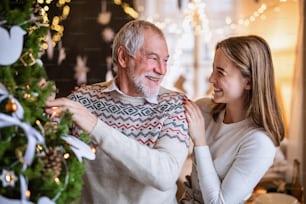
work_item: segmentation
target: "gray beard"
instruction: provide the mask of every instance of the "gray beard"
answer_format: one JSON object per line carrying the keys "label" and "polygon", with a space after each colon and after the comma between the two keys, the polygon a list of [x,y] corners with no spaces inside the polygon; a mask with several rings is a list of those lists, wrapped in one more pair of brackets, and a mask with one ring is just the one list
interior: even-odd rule
{"label": "gray beard", "polygon": [[150,98],[155,97],[157,96],[159,92],[160,86],[158,87],[150,88],[145,86],[143,81],[144,77],[140,76],[142,77],[135,76],[133,70],[129,70],[128,72],[128,76],[131,81],[132,81],[133,85],[136,89],[138,93],[142,95],[146,98]]}

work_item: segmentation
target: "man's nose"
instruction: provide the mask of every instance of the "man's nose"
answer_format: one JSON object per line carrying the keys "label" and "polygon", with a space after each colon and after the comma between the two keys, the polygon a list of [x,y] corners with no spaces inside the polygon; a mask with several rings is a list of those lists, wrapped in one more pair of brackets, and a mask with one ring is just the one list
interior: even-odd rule
{"label": "man's nose", "polygon": [[167,71],[167,62],[165,62],[161,60],[160,62],[159,60],[158,67],[156,67],[156,72],[161,75],[165,75]]}

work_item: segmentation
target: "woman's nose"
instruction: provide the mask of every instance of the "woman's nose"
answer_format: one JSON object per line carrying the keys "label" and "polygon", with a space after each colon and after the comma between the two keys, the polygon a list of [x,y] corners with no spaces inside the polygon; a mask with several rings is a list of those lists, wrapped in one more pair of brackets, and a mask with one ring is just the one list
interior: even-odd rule
{"label": "woman's nose", "polygon": [[213,72],[212,72],[209,77],[208,79],[210,83],[213,83],[215,81],[213,76]]}

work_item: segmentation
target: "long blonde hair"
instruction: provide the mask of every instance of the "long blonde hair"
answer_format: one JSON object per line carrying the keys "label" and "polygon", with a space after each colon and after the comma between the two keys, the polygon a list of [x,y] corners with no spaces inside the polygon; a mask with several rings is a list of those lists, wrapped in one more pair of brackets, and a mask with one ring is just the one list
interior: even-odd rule
{"label": "long blonde hair", "polygon": [[[245,97],[245,108],[247,111],[247,117],[250,117],[258,127],[263,127],[275,145],[278,147],[285,134],[285,130],[280,106],[278,102],[275,84],[274,71],[270,48],[267,42],[261,37],[253,35],[249,35],[247,36],[237,36],[228,38],[216,44],[216,50],[221,49],[224,53],[237,67],[241,72],[243,76],[251,79],[252,83],[252,88],[247,93]],[[216,104],[212,113],[215,120],[216,120],[220,112],[225,108],[226,104]]]}

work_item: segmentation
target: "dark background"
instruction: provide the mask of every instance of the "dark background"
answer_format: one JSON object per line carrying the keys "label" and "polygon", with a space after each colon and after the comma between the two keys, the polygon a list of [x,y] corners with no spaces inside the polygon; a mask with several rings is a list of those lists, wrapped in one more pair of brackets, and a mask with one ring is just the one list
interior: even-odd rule
{"label": "dark background", "polygon": [[[58,64],[59,48],[59,43],[55,46],[53,53],[53,58],[50,60],[46,52],[42,57],[42,60],[48,76],[49,80],[55,81],[58,90],[57,97],[66,96],[78,85],[74,76],[75,74],[76,59],[78,55],[83,56],[87,56],[87,62],[86,66],[90,69],[87,73],[87,85],[105,80],[105,75],[107,70],[106,61],[106,57],[111,55],[111,51],[112,41],[108,42],[103,39],[101,33],[106,28],[111,28],[115,34],[125,23],[134,19],[125,13],[121,5],[117,5],[111,0],[74,0],[69,3],[70,9],[70,15],[61,23],[64,27],[64,34],[61,40],[62,45],[65,49],[66,57],[61,64]],[[101,1],[107,1],[107,11],[111,11],[111,19],[109,23],[105,25],[100,24],[97,20],[98,16],[101,11]],[[133,0],[126,0],[122,2],[134,7]],[[50,16],[57,15],[51,9],[48,14]]]}

